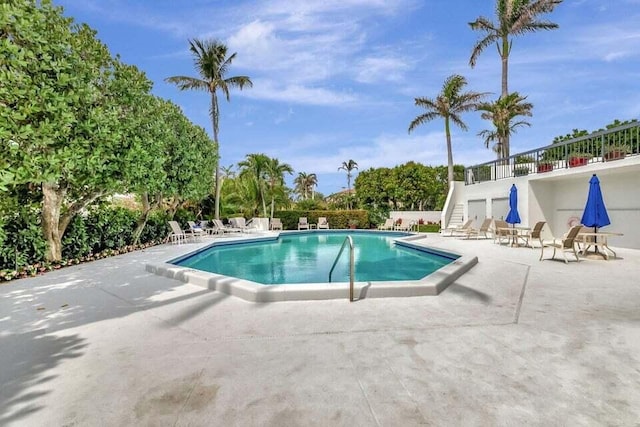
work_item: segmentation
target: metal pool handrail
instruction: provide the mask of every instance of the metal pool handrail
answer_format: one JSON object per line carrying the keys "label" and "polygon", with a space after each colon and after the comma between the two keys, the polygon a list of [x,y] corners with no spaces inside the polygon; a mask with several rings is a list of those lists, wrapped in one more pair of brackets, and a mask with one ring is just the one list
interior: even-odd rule
{"label": "metal pool handrail", "polygon": [[346,236],[346,237],[332,266],[329,273],[329,282],[331,282],[332,273],[344,249],[346,244],[349,243],[350,253],[349,261],[350,267],[349,273],[350,277],[350,302],[354,302],[354,246],[353,241],[351,236]]}

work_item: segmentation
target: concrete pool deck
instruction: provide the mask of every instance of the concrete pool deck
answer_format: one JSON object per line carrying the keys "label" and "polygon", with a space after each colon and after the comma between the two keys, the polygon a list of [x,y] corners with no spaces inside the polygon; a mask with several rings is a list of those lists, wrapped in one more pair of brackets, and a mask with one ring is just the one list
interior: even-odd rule
{"label": "concrete pool deck", "polygon": [[254,303],[145,272],[144,265],[150,261],[160,262],[207,244],[165,245],[59,270],[44,276],[0,284],[0,425],[32,426],[49,425],[275,425],[411,426],[416,425],[637,425],[640,415],[640,250],[617,249],[618,259],[565,264],[561,261],[538,261],[539,249],[503,247],[486,240],[463,240],[430,235],[426,237],[434,247],[479,256],[479,263],[438,296],[368,299],[350,303],[346,300]]}

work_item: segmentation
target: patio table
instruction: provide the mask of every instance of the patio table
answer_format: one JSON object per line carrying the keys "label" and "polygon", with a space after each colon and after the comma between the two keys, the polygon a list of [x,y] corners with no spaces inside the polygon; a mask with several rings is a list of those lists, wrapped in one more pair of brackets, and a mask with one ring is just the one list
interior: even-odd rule
{"label": "patio table", "polygon": [[616,259],[617,257],[616,252],[608,246],[608,237],[617,236],[623,236],[623,233],[611,232],[592,232],[582,231],[576,236],[576,241],[584,246],[579,252],[583,256],[587,254],[588,249],[593,245],[596,249],[601,248],[603,250],[595,253],[600,254],[605,260],[609,260],[609,251]]}

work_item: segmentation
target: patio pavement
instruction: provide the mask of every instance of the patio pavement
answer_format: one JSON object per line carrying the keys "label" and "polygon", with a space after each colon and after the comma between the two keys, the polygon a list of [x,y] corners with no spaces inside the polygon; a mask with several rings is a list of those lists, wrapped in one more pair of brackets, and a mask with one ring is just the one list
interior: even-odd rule
{"label": "patio pavement", "polygon": [[609,261],[587,260],[566,265],[561,261],[538,261],[540,249],[502,247],[487,240],[464,240],[428,235],[432,246],[480,257],[477,265],[437,297],[365,299],[351,304],[347,300],[253,303],[145,272],[145,262],[168,260],[203,244],[165,245],[67,268],[38,277],[0,284],[0,425],[33,426],[137,425],[304,426],[523,425],[566,426],[637,425],[640,415],[640,250],[617,249],[618,258]]}

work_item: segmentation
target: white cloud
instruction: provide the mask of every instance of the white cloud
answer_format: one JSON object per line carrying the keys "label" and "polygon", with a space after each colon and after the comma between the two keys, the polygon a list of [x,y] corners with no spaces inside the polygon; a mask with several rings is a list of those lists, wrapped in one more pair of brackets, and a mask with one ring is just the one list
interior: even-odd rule
{"label": "white cloud", "polygon": [[310,87],[297,84],[283,84],[274,81],[259,79],[253,79],[253,87],[249,90],[238,92],[237,95],[249,98],[300,104],[315,105],[338,106],[343,106],[356,103],[360,98],[352,93],[335,91],[321,87]]}
{"label": "white cloud", "polygon": [[408,61],[397,56],[389,55],[387,56],[381,56],[367,57],[358,62],[356,69],[356,74],[355,78],[357,82],[366,83],[397,82],[404,80],[404,73],[412,67]]}

